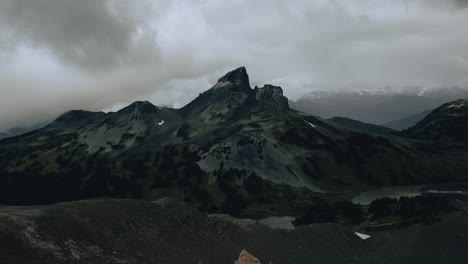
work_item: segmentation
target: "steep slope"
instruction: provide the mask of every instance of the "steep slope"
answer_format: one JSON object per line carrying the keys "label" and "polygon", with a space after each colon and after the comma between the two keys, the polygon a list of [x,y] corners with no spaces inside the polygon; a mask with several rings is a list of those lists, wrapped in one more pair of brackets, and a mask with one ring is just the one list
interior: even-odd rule
{"label": "steep slope", "polygon": [[318,118],[289,109],[288,102],[280,87],[268,85],[251,89],[246,69],[242,67],[225,75],[212,87],[181,109],[160,108],[148,102],[136,102],[116,113],[95,113],[83,111],[73,111],[66,113],[44,128],[19,136],[0,140],[0,203],[19,204],[40,204],[102,196],[138,198],[152,200],[167,196],[178,197],[205,211],[238,214],[246,208],[263,208],[264,212],[280,211],[285,212],[315,201],[316,197],[336,199],[350,196],[361,190],[382,186],[466,180],[467,163],[462,162],[465,152],[441,153],[421,146],[409,139],[388,134],[369,133],[369,125],[359,123],[359,130],[330,123]]}
{"label": "steep slope", "polygon": [[414,138],[442,141],[448,141],[468,144],[468,135],[467,131],[468,127],[468,101],[461,99],[445,104],[434,110],[414,126],[404,131],[404,134]]}

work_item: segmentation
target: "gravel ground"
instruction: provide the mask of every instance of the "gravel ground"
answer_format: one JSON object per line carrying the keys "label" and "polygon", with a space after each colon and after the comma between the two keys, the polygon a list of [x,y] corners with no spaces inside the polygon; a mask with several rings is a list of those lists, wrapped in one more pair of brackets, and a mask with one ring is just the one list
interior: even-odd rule
{"label": "gravel ground", "polygon": [[416,225],[404,229],[372,233],[370,239],[362,240],[354,234],[354,230],[335,224],[317,224],[289,230],[273,229],[255,222],[246,220],[234,220],[227,216],[208,216],[171,199],[163,199],[155,202],[131,200],[90,200],[37,207],[0,207],[0,263],[14,264],[19,263],[159,263],[168,264],[177,263],[232,264],[238,258],[241,251],[245,249],[264,263],[318,263],[322,264],[359,263],[468,263],[468,217],[463,214],[451,217],[431,225]]}

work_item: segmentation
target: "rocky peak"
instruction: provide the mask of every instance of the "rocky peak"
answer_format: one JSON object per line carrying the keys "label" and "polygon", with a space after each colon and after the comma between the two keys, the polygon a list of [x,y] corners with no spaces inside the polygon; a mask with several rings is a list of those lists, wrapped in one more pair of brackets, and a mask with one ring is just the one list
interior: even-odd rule
{"label": "rocky peak", "polygon": [[405,131],[403,133],[411,137],[423,139],[431,139],[436,140],[447,139],[465,143],[468,144],[468,134],[465,132],[468,128],[468,100],[459,99],[454,101],[444,104],[430,113],[422,120],[414,126],[409,128]]}
{"label": "rocky peak", "polygon": [[227,89],[231,91],[246,92],[250,92],[251,90],[249,79],[246,68],[244,67],[240,67],[228,73],[219,79],[218,80],[217,84],[216,84],[211,88],[218,91],[221,87],[223,91],[224,90]]}
{"label": "rocky peak", "polygon": [[261,88],[255,87],[254,92],[255,90],[256,98],[257,100],[271,105],[277,107],[281,109],[289,109],[289,105],[288,100],[283,94],[283,91],[281,87],[268,84]]}
{"label": "rocky peak", "polygon": [[435,110],[425,117],[419,124],[424,124],[438,120],[465,118],[468,114],[468,101],[461,99],[460,99],[444,104]]}
{"label": "rocky peak", "polygon": [[120,120],[117,122],[122,122],[124,123],[129,121],[140,120],[146,120],[152,123],[156,117],[157,120],[157,113],[160,111],[158,107],[154,105],[147,101],[137,101],[124,108],[120,110],[113,115],[114,120]]}
{"label": "rocky peak", "polygon": [[154,105],[147,101],[138,101],[134,102],[128,106],[120,110],[119,113],[127,112],[132,113],[148,114],[156,112],[158,108]]}
{"label": "rocky peak", "polygon": [[235,83],[239,85],[244,84],[249,85],[249,77],[247,73],[247,71],[245,67],[240,67],[228,73],[227,74],[219,79],[218,78],[218,82],[230,82]]}

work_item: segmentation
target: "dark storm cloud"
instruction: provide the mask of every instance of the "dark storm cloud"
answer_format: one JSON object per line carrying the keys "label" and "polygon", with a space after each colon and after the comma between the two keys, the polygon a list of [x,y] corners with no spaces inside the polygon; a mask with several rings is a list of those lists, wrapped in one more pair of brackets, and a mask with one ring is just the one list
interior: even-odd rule
{"label": "dark storm cloud", "polygon": [[455,0],[455,1],[459,6],[466,7],[468,6],[468,0]]}
{"label": "dark storm cloud", "polygon": [[431,6],[439,8],[445,8],[449,9],[458,8],[464,8],[468,7],[468,0],[405,0],[409,3],[414,2],[419,2],[418,4],[422,5]]}
{"label": "dark storm cloud", "polygon": [[72,108],[95,110],[112,109],[138,99],[146,99],[158,104],[181,106],[215,82],[220,75],[233,68],[242,65],[247,67],[253,84],[273,83],[284,86],[286,95],[294,99],[311,90],[322,89],[353,89],[390,87],[394,89],[410,86],[429,86],[433,87],[464,86],[468,83],[468,26],[468,0],[232,0],[157,0],[0,0],[0,63],[4,66],[0,74],[0,129],[55,116]]}
{"label": "dark storm cloud", "polygon": [[[139,10],[126,7],[117,1],[94,0],[4,0],[0,2],[0,21],[4,30],[8,30],[12,41],[45,48],[65,62],[75,64],[85,68],[97,68],[126,63],[144,62],[156,59],[158,55],[154,36],[144,28],[145,14]],[[142,37],[139,32],[146,32]]]}

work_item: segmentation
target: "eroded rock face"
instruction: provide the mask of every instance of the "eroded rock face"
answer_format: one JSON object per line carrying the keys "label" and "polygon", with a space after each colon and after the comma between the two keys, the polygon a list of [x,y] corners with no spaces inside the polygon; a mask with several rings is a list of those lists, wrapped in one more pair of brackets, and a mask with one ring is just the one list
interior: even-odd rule
{"label": "eroded rock face", "polygon": [[281,87],[277,86],[269,85],[265,85],[264,87],[260,88],[256,87],[255,90],[257,100],[271,105],[275,107],[277,107],[281,109],[289,109],[289,105],[288,100],[283,94],[283,91]]}
{"label": "eroded rock face", "polygon": [[251,89],[249,79],[246,68],[244,67],[240,67],[228,73],[224,76],[219,79],[218,78],[218,82],[214,87],[218,88],[219,87],[230,87],[229,90],[234,91],[249,93],[251,93]]}
{"label": "eroded rock face", "polygon": [[244,249],[241,253],[238,259],[235,263],[236,264],[261,264],[261,262],[256,258]]}

